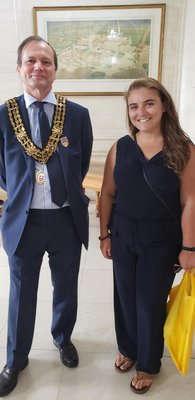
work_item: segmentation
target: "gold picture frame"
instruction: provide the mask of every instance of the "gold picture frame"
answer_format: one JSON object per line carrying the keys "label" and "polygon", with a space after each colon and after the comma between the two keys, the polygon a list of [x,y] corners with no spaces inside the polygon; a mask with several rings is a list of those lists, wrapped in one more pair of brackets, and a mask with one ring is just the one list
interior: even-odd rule
{"label": "gold picture frame", "polygon": [[54,84],[55,92],[71,95],[122,95],[132,79],[149,76],[161,81],[164,31],[166,4],[150,4],[148,5],[125,5],[69,7],[33,7],[33,13],[34,33],[39,35],[49,42],[57,53],[59,66]]}

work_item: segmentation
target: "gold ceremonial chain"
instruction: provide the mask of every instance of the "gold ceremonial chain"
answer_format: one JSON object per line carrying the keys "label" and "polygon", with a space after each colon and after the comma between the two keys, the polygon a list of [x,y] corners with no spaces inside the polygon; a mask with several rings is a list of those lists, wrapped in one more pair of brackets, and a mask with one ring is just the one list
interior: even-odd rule
{"label": "gold ceremonial chain", "polygon": [[66,107],[66,98],[60,95],[56,95],[57,103],[54,115],[53,124],[50,137],[46,146],[42,149],[38,148],[31,140],[27,134],[20,114],[19,109],[17,102],[15,98],[10,99],[5,102],[7,105],[9,118],[15,133],[17,139],[23,147],[26,153],[31,156],[42,165],[47,163],[48,160],[56,150],[63,132],[64,123],[65,119]]}

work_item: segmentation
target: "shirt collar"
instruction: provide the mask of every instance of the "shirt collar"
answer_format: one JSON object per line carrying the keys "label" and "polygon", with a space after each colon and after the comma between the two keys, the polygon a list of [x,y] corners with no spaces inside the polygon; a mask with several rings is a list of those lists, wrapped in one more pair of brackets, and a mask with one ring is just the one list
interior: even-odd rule
{"label": "shirt collar", "polygon": [[[24,98],[27,110],[35,101],[37,101],[37,99],[29,94],[25,92],[24,93]],[[41,101],[45,101],[54,105],[58,104],[57,103],[57,101],[54,93],[52,91]]]}

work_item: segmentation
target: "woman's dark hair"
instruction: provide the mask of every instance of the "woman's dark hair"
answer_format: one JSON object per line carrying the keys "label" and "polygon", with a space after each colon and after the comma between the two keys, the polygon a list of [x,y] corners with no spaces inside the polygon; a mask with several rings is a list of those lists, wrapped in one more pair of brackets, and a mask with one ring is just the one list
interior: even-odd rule
{"label": "woman's dark hair", "polygon": [[180,176],[186,165],[190,157],[190,148],[189,144],[193,142],[191,140],[188,136],[181,128],[177,112],[176,111],[174,103],[171,96],[162,84],[158,81],[152,78],[140,78],[133,81],[130,85],[127,91],[124,96],[126,101],[128,123],[131,133],[134,138],[138,130],[132,123],[129,117],[129,112],[128,101],[129,97],[133,90],[145,87],[149,89],[155,90],[159,96],[165,108],[165,111],[162,116],[161,123],[161,128],[164,138],[164,142],[163,151],[168,167],[172,168],[177,175]]}
{"label": "woman's dark hair", "polygon": [[22,53],[25,46],[30,43],[34,41],[39,42],[43,42],[49,46],[52,50],[53,52],[54,60],[55,70],[59,69],[58,68],[58,64],[57,55],[55,51],[51,45],[44,39],[37,35],[33,35],[26,38],[19,46],[17,52],[17,64],[20,68],[21,67],[22,61]]}

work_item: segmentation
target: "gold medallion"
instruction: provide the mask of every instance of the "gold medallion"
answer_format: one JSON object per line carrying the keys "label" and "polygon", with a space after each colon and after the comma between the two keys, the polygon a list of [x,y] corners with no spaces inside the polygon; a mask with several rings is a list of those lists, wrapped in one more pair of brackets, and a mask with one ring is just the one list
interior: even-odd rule
{"label": "gold medallion", "polygon": [[44,171],[43,170],[39,170],[36,174],[36,183],[40,185],[44,184]]}
{"label": "gold medallion", "polygon": [[63,136],[60,140],[63,147],[68,147],[69,143],[67,136]]}
{"label": "gold medallion", "polygon": [[[58,146],[61,137],[62,137],[65,119],[66,111],[66,98],[60,95],[56,95],[57,103],[55,108],[53,122],[50,136],[47,144],[42,150],[34,144],[27,133],[24,126],[22,118],[20,114],[19,107],[17,102],[15,98],[10,99],[5,102],[8,108],[9,118],[15,133],[15,135],[19,142],[22,146],[27,154],[32,157],[41,164],[46,164],[49,159],[56,150]],[[66,144],[65,147],[69,146],[67,137],[65,140]]]}

